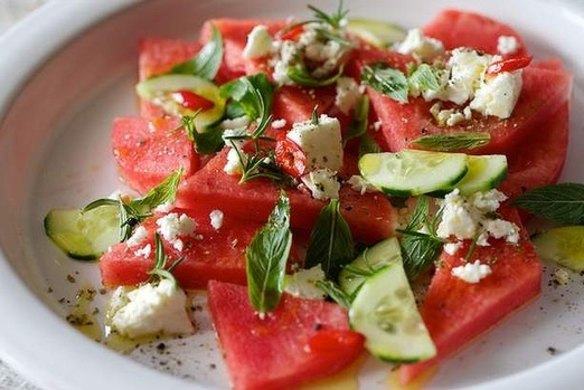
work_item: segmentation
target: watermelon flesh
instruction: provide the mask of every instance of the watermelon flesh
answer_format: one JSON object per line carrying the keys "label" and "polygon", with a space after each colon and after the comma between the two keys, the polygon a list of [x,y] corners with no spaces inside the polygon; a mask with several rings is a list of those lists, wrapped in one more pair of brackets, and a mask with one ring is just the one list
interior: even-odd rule
{"label": "watermelon flesh", "polygon": [[417,364],[402,365],[400,369],[400,382],[406,385],[426,370],[443,361],[459,349],[493,326],[505,317],[535,297],[540,293],[542,268],[538,257],[519,218],[516,210],[502,207],[499,211],[503,219],[513,222],[521,227],[521,239],[517,246],[498,240],[490,240],[491,246],[476,248],[471,261],[479,259],[484,263],[490,261],[492,274],[476,284],[469,284],[451,275],[452,268],[461,265],[469,246],[469,242],[453,256],[443,253],[440,258],[443,266],[437,268],[421,307],[420,311],[438,351],[437,357]]}
{"label": "watermelon flesh", "polygon": [[331,375],[350,365],[362,352],[362,347],[326,356],[315,355],[308,347],[310,339],[320,332],[331,330],[349,330],[346,310],[335,304],[319,300],[309,300],[297,298],[284,294],[277,309],[267,314],[265,319],[261,320],[249,303],[247,289],[241,286],[212,281],[208,285],[209,306],[215,328],[221,345],[225,354],[225,358],[231,378],[233,388],[237,390],[252,389],[287,389],[296,388],[302,383]]}
{"label": "watermelon flesh", "polygon": [[134,117],[115,118],[111,136],[113,153],[117,163],[119,174],[128,185],[139,193],[144,193],[161,182],[173,172],[182,167],[186,178],[200,167],[200,160],[184,131],[174,131],[179,124],[178,120],[169,118],[149,121],[145,119]]}
{"label": "watermelon flesh", "polygon": [[[239,184],[240,177],[227,175],[223,170],[226,162],[226,152],[222,151],[197,173],[185,181],[179,188],[176,203],[178,207],[188,209],[203,206],[210,207],[214,205],[233,217],[254,221],[266,221],[276,202],[279,192],[279,188],[268,180],[258,179],[243,184]],[[343,186],[340,192],[341,211],[351,228],[354,238],[365,243],[374,243],[391,235],[392,231],[393,210],[388,200],[382,193],[368,193],[363,196],[349,187]],[[293,188],[287,190],[291,205],[291,225],[295,228],[306,230],[311,230],[320,211],[326,203],[312,198],[307,192]]]}
{"label": "watermelon flesh", "polygon": [[514,29],[509,26],[482,15],[470,12],[455,10],[445,10],[437,15],[434,19],[423,28],[424,34],[442,41],[446,50],[452,50],[461,46],[470,47],[488,53],[497,54],[498,37],[502,36],[511,36],[516,38],[519,44],[517,55],[527,54],[527,49],[522,38]]}

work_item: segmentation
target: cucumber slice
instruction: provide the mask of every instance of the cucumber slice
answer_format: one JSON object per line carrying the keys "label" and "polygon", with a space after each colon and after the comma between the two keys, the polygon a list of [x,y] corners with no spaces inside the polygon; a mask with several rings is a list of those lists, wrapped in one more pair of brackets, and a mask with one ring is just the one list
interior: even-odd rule
{"label": "cucumber slice", "polygon": [[339,275],[339,283],[342,289],[348,294],[352,296],[363,284],[367,278],[389,264],[397,261],[401,261],[401,251],[399,243],[397,239],[393,237],[380,242],[374,246],[365,250],[363,253],[341,271]]}
{"label": "cucumber slice", "polygon": [[580,272],[584,271],[584,226],[566,226],[564,227],[554,228],[544,233],[537,235],[533,240],[537,252],[542,259],[555,262],[576,272]]}
{"label": "cucumber slice", "polygon": [[347,27],[347,31],[368,43],[376,47],[383,48],[387,48],[394,43],[405,40],[406,35],[406,31],[401,27],[391,23],[377,20],[362,18],[358,18],[354,19],[350,19]]}
{"label": "cucumber slice", "polygon": [[118,207],[112,206],[102,206],[85,212],[78,209],[53,209],[46,216],[44,222],[45,232],[52,241],[70,257],[80,260],[96,260],[112,245],[120,241],[120,220]]}
{"label": "cucumber slice", "polygon": [[397,363],[410,363],[431,358],[436,355],[436,348],[417,309],[416,303],[401,262],[397,261],[390,264],[369,278],[362,286],[354,300],[349,311],[350,322],[353,329],[365,336],[365,347],[374,355],[382,360]]}
{"label": "cucumber slice", "polygon": [[136,91],[140,97],[153,103],[161,107],[170,114],[178,116],[185,115],[194,115],[192,111],[182,107],[169,97],[169,93],[181,90],[190,90],[214,103],[214,107],[198,114],[195,120],[195,124],[198,129],[202,130],[221,119],[225,110],[225,100],[220,94],[219,88],[213,83],[200,77],[190,75],[172,74],[155,77],[145,80],[139,83],[136,87]]}
{"label": "cucumber slice", "polygon": [[384,153],[366,154],[359,159],[359,167],[361,174],[366,181],[390,195],[403,196],[414,196],[437,191],[450,189],[463,178],[467,171],[467,155],[460,153],[451,153],[410,150],[403,150],[397,153]]}
{"label": "cucumber slice", "polygon": [[488,155],[484,156],[468,156],[468,171],[461,181],[455,185],[462,195],[469,195],[478,192],[487,191],[496,187],[504,180],[507,175],[507,159],[505,155]]}

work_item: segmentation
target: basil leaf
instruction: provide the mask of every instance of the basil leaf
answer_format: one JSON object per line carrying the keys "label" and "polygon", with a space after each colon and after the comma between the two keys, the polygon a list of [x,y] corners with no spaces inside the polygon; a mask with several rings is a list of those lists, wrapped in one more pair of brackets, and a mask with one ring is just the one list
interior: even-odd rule
{"label": "basil leaf", "polygon": [[326,294],[337,303],[347,309],[349,310],[354,297],[351,296],[345,292],[335,283],[329,280],[324,281],[320,280],[316,282],[316,286],[322,290]]}
{"label": "basil leaf", "polygon": [[246,113],[243,109],[240,104],[234,101],[230,101],[226,106],[225,113],[224,115],[226,119],[235,119],[240,117],[246,115]]}
{"label": "basil leaf", "polygon": [[348,129],[344,142],[344,147],[346,144],[349,140],[360,137],[366,134],[368,125],[369,105],[369,100],[367,96],[362,96],[355,107],[353,123],[351,125]]}
{"label": "basil leaf", "polygon": [[365,133],[365,134],[361,136],[360,144],[359,149],[359,157],[363,156],[364,154],[373,153],[378,153],[383,152],[381,148],[377,143],[369,134]]}
{"label": "basil leaf", "polygon": [[408,81],[404,73],[396,69],[394,69],[383,63],[377,63],[375,64],[365,66],[361,74],[361,79],[362,83],[367,85],[401,103],[408,103]]}
{"label": "basil leaf", "polygon": [[199,133],[195,126],[195,116],[182,116],[181,122],[190,141],[194,144],[196,151],[200,154],[212,154],[222,149],[224,145],[223,137],[222,139],[223,129],[218,125],[208,127],[205,132]]}
{"label": "basil leaf", "polygon": [[217,74],[223,58],[223,41],[221,33],[215,25],[212,25],[211,37],[209,41],[198,53],[195,57],[188,61],[175,66],[170,70],[169,74],[182,74],[193,75],[204,78],[209,80],[213,80]]}
{"label": "basil leaf", "polygon": [[156,207],[165,203],[170,203],[174,202],[179,183],[184,171],[182,168],[171,174],[163,181],[155,187],[150,190],[144,197],[135,199],[129,202],[129,205],[134,209],[141,213],[146,214],[150,213]]}
{"label": "basil leaf", "polygon": [[287,75],[295,84],[303,86],[312,87],[321,87],[330,85],[336,82],[339,77],[342,76],[344,67],[340,65],[338,72],[327,78],[323,79],[318,79],[311,75],[303,64],[299,63],[294,66],[287,67]]}
{"label": "basil leaf", "polygon": [[292,233],[290,229],[290,205],[288,196],[282,191],[275,207],[271,214],[267,223],[254,237],[245,252],[249,299],[254,308],[260,313],[266,313],[276,308],[281,298],[286,264],[289,255],[292,242]]}
{"label": "basil leaf", "polygon": [[339,207],[340,205],[338,200],[334,199],[321,210],[311,234],[306,256],[305,268],[311,268],[320,264],[327,278],[335,281],[341,268],[354,259],[354,243],[350,229],[346,221],[340,212]]}
{"label": "basil leaf", "polygon": [[485,132],[466,132],[462,133],[447,133],[423,136],[418,138],[412,142],[415,145],[426,150],[439,151],[446,151],[471,150],[488,144],[491,138],[490,134]]}
{"label": "basil leaf", "polygon": [[429,64],[421,63],[410,75],[408,80],[411,88],[418,91],[429,90],[438,91],[441,87],[433,68]]}
{"label": "basil leaf", "polygon": [[580,225],[584,224],[584,184],[574,183],[562,183],[555,185],[551,185],[537,188],[527,192],[513,201],[513,205],[517,206],[537,216],[545,218],[558,223],[565,224]]}

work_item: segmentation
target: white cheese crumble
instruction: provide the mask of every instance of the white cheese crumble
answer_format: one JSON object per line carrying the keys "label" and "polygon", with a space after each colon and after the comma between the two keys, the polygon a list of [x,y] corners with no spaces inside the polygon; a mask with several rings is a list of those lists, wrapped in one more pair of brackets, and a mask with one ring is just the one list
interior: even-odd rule
{"label": "white cheese crumble", "polygon": [[443,93],[439,98],[446,101],[450,101],[460,105],[473,98],[475,91],[479,86],[484,72],[491,62],[491,56],[483,54],[471,49],[463,48],[458,48],[452,51],[452,54],[447,63],[447,67],[450,71],[450,78]]}
{"label": "white cheese crumble", "polygon": [[223,223],[224,213],[220,210],[215,209],[217,210],[210,211],[212,212],[209,214],[211,226],[216,230],[218,230],[222,227]]}
{"label": "white cheese crumble", "polygon": [[473,238],[478,227],[478,218],[477,214],[460,194],[459,190],[455,189],[450,193],[445,196],[442,208],[442,218],[437,230],[438,237],[445,238],[453,236],[460,240],[469,239]]}
{"label": "white cheese crumble", "polygon": [[178,236],[192,236],[196,228],[196,222],[186,214],[181,214],[180,216],[176,213],[170,213],[158,219],[156,223],[158,227],[158,231],[164,239],[168,241],[177,251],[181,252],[184,248],[184,243]]}
{"label": "white cheese crumble", "polygon": [[132,235],[126,242],[129,247],[132,247],[137,246],[141,243],[148,237],[148,233],[146,229],[142,226],[138,226],[134,231]]}
{"label": "white cheese crumble", "polygon": [[123,287],[116,288],[110,303],[110,309],[111,327],[124,336],[133,338],[160,333],[172,335],[193,333],[194,329],[186,309],[186,294],[171,281],[164,279],[157,285],[145,284],[129,292]]}
{"label": "white cheese crumble", "polygon": [[376,132],[380,130],[382,128],[382,124],[381,120],[376,120],[378,121],[374,122],[373,127]]}
{"label": "white cheese crumble", "polygon": [[477,261],[456,267],[451,270],[451,274],[467,283],[471,284],[475,284],[479,282],[483,279],[490,275],[492,271],[491,267],[487,264],[482,264],[479,260],[475,260]]}
{"label": "white cheese crumble", "polygon": [[513,36],[499,36],[498,39],[497,50],[500,54],[504,55],[515,54],[518,50],[520,46],[518,40]]}
{"label": "white cheese crumble", "polygon": [[340,124],[337,118],[332,118],[322,114],[318,120],[318,124],[314,124],[310,121],[300,122],[294,123],[291,131],[287,133],[287,138],[294,142],[304,151],[308,170],[323,169],[328,169],[332,171],[337,171],[343,166],[343,148]]}
{"label": "white cheese crumble", "polygon": [[352,190],[358,192],[362,195],[368,192],[378,192],[379,190],[374,186],[369,183],[361,176],[357,175],[353,175],[345,182],[350,185]]}
{"label": "white cheese crumble", "polygon": [[238,175],[242,173],[242,165],[240,159],[240,154],[245,159],[245,154],[242,149],[244,141],[240,140],[233,140],[228,138],[228,137],[245,135],[247,131],[246,127],[232,128],[225,129],[222,136],[226,146],[229,148],[226,158],[227,159],[226,163],[224,167],[224,172],[230,175]]}
{"label": "white cheese crumble", "polygon": [[468,106],[462,111],[455,109],[442,109],[442,102],[437,102],[430,108],[430,112],[433,116],[437,123],[441,126],[454,126],[458,124],[472,119],[472,112]]}
{"label": "white cheese crumble", "polygon": [[156,212],[162,213],[166,213],[170,212],[173,208],[173,203],[171,202],[166,202],[164,203],[159,205],[153,210]]}
{"label": "white cheese crumble", "polygon": [[519,229],[517,225],[508,221],[500,219],[496,219],[492,220],[487,220],[482,222],[482,226],[490,236],[496,239],[500,239],[504,238],[509,243],[517,244],[520,238],[519,233]]}
{"label": "white cheese crumble", "polygon": [[397,51],[402,54],[412,54],[424,61],[430,60],[444,53],[444,47],[441,41],[424,35],[421,29],[417,28],[409,30],[404,41],[399,44]]}
{"label": "white cheese crumble", "polygon": [[337,180],[336,173],[328,169],[318,169],[301,177],[302,183],[310,190],[312,197],[319,200],[338,199],[339,196],[340,184]]}
{"label": "white cheese crumble", "polygon": [[287,122],[285,119],[276,119],[278,120],[273,120],[271,124],[274,129],[280,129],[286,126]]}
{"label": "white cheese crumble", "polygon": [[456,254],[461,247],[463,243],[460,241],[453,243],[448,243],[444,245],[443,250],[448,254],[452,256]]}
{"label": "white cheese crumble", "polygon": [[[224,167],[224,171],[229,175],[240,175],[242,172],[242,166],[238,152],[235,148],[230,148],[228,152],[226,157],[227,159],[226,163]],[[245,156],[242,152],[243,158]]]}
{"label": "white cheese crumble", "polygon": [[325,275],[320,265],[318,265],[309,269],[303,269],[298,271],[291,275],[286,275],[284,282],[284,291],[294,296],[307,299],[323,299],[327,296],[321,289],[316,286],[317,281],[325,281]]}
{"label": "white cheese crumble", "polygon": [[273,49],[276,53],[276,56],[272,59],[271,64],[273,67],[273,78],[278,84],[287,85],[293,84],[288,75],[288,68],[293,62],[299,51],[299,49],[293,41],[288,40],[280,41],[278,40],[273,43]]}
{"label": "white cheese crumble", "polygon": [[272,45],[273,41],[272,37],[269,33],[267,27],[263,25],[256,25],[248,35],[246,45],[243,51],[243,57],[249,59],[256,59],[264,57],[270,54],[272,50]]}
{"label": "white cheese crumble", "polygon": [[147,245],[140,249],[134,252],[135,256],[141,256],[147,259],[149,258],[151,253],[152,253],[152,248],[151,244],[147,244]]}
{"label": "white cheese crumble", "polygon": [[360,91],[359,85],[355,82],[355,80],[349,77],[341,77],[337,80],[336,87],[336,91],[335,104],[343,113],[348,115],[358,102],[362,94]]}
{"label": "white cheese crumble", "polygon": [[518,70],[513,72],[503,72],[499,73],[493,77],[485,77],[479,88],[476,90],[474,99],[470,103],[470,108],[486,116],[492,115],[501,119],[505,119],[510,117],[514,109],[522,89],[522,71]]}

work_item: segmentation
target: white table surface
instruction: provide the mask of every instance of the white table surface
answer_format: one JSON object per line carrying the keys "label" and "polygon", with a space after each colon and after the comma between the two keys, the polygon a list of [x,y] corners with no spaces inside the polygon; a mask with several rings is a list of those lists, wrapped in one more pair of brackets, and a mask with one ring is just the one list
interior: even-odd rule
{"label": "white table surface", "polygon": [[[7,30],[10,26],[43,4],[46,0],[0,0],[0,34]],[[0,359],[0,390],[40,390],[39,388],[31,384],[24,378],[15,372],[3,362]]]}

